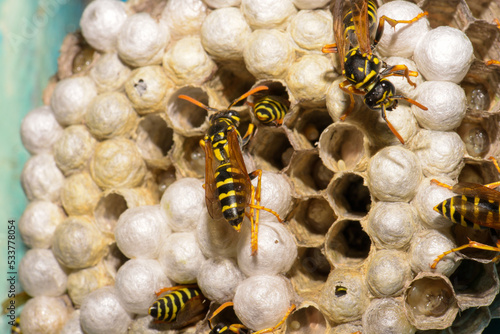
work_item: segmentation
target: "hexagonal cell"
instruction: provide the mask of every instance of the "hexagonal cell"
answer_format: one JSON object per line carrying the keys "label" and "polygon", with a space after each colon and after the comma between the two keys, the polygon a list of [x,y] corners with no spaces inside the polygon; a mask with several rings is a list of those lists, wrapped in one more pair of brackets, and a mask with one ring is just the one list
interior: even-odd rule
{"label": "hexagonal cell", "polygon": [[154,175],[156,183],[157,184],[160,197],[164,192],[172,183],[176,181],[176,173],[175,168],[174,166],[170,166],[165,170],[160,170],[154,171]]}
{"label": "hexagonal cell", "polygon": [[173,147],[173,130],[169,127],[164,119],[160,115],[152,114],[142,118],[136,130],[136,143],[139,151],[147,163],[155,167],[163,164],[158,160],[166,160],[164,159]]}
{"label": "hexagonal cell", "polygon": [[333,121],[326,109],[312,109],[304,110],[300,109],[298,113],[295,113],[293,119],[287,122],[287,127],[291,130],[290,135],[290,140],[293,146],[297,149],[312,149],[316,146],[322,133]]}
{"label": "hexagonal cell", "polygon": [[311,151],[304,151],[298,152],[293,156],[287,173],[290,177],[295,187],[296,192],[301,195],[315,195],[317,192],[326,188],[333,177],[333,172],[326,168],[320,158],[317,152],[309,150]]}
{"label": "hexagonal cell", "polygon": [[481,158],[485,157],[490,150],[490,136],[486,130],[481,124],[481,122],[463,121],[461,125],[457,130],[457,134],[458,133],[465,144],[466,149],[468,154],[472,157]]}
{"label": "hexagonal cell", "polygon": [[493,55],[489,54],[485,56],[483,61],[475,60],[472,64],[467,74],[460,84],[465,91],[468,104],[470,108],[467,112],[468,117],[464,121],[480,122],[490,135],[497,133],[488,131],[488,123],[480,119],[489,117],[493,113],[498,113],[499,106],[497,102],[498,92],[498,85],[500,81],[499,66],[495,65],[487,66],[484,61],[491,59],[500,60],[500,49],[497,55],[495,52]]}
{"label": "hexagonal cell", "polygon": [[462,1],[456,0],[434,0],[423,2],[422,10],[429,12],[428,19],[432,28],[435,28],[439,26],[451,26],[460,29],[466,24],[469,12],[468,7]]}
{"label": "hexagonal cell", "polygon": [[[289,109],[291,104],[289,91],[284,81],[278,80],[260,80],[251,87],[253,88],[260,86],[267,86],[268,90],[259,91],[251,96],[247,99],[249,105],[254,106],[252,105],[256,103],[263,98],[268,97],[284,105],[285,108],[288,109],[286,116],[290,116],[290,111]],[[273,123],[262,123],[257,117],[252,109],[253,118],[255,123],[260,124],[264,126],[277,125]],[[290,117],[285,118],[289,119]]]}
{"label": "hexagonal cell", "polygon": [[493,20],[491,20],[491,24],[483,21],[479,21],[471,22],[467,28],[464,32],[470,40],[474,48],[474,52],[478,58],[484,60],[488,60],[492,58],[496,59],[498,54],[494,47],[493,46],[499,34],[498,28],[493,24]]}
{"label": "hexagonal cell", "polygon": [[460,173],[458,180],[460,182],[467,182],[481,184],[486,184],[495,182],[499,180],[500,176],[494,165],[492,161],[488,160],[477,161],[469,158],[465,158],[465,164]]}
{"label": "hexagonal cell", "polygon": [[99,53],[88,44],[80,32],[76,32],[67,35],[64,40],[60,50],[61,55],[58,61],[58,78],[62,80],[73,75],[87,71],[99,57]]}
{"label": "hexagonal cell", "polygon": [[329,202],[338,216],[344,216],[352,218],[362,218],[367,214],[371,206],[371,197],[368,187],[364,185],[365,182],[363,177],[356,173],[348,172],[337,174],[334,179],[327,188],[327,197]]}
{"label": "hexagonal cell", "polygon": [[208,127],[208,111],[190,102],[178,97],[180,95],[186,95],[198,101],[207,106],[215,105],[214,98],[210,96],[207,90],[200,87],[190,86],[184,86],[173,93],[170,97],[167,104],[166,114],[175,131],[183,135],[199,135],[205,132]]}
{"label": "hexagonal cell", "polygon": [[305,333],[312,334],[322,334],[326,332],[327,326],[327,322],[324,316],[319,309],[319,307],[314,303],[309,302],[305,302],[297,308],[288,318],[286,322],[287,328],[285,333],[294,334],[301,334]]}
{"label": "hexagonal cell", "polygon": [[437,329],[444,329],[450,326],[455,318],[458,311],[457,303],[452,285],[448,278],[440,274],[436,274],[427,272],[420,272],[417,276],[409,285],[404,294],[404,305],[406,313],[411,324],[420,330]]}
{"label": "hexagonal cell", "polygon": [[319,291],[323,286],[331,269],[330,265],[319,248],[305,248],[299,247],[297,258],[290,272],[291,280],[293,286],[296,292],[305,299],[316,299]]}
{"label": "hexagonal cell", "polygon": [[371,246],[371,241],[368,235],[363,229],[360,222],[356,220],[341,220],[334,223],[327,234],[325,245],[325,253],[328,260],[333,266],[342,265],[358,265],[364,261],[368,256]]}
{"label": "hexagonal cell", "polygon": [[488,17],[484,15],[496,15],[497,18],[500,13],[500,8],[498,3],[492,0],[465,0],[473,16],[478,19],[487,19]]}
{"label": "hexagonal cell", "polygon": [[492,303],[499,289],[499,283],[497,274],[492,263],[485,264],[470,260],[465,259],[450,277],[451,282],[455,291],[458,303],[461,309],[465,309],[471,307],[487,306]]}
{"label": "hexagonal cell", "polygon": [[450,333],[457,334],[481,334],[488,325],[490,323],[491,317],[490,313],[487,307],[481,307],[479,308],[470,308],[463,311],[459,314],[449,329]]}
{"label": "hexagonal cell", "polygon": [[120,216],[124,211],[128,209],[127,203],[125,199],[122,195],[115,193],[111,193],[101,198],[96,206],[94,213],[96,224],[102,231],[111,232],[113,231]]}
{"label": "hexagonal cell", "polygon": [[256,79],[251,73],[247,71],[244,64],[234,64],[229,62],[220,64],[213,78],[208,85],[218,91],[222,92],[222,95],[225,100],[224,105],[226,106],[234,100],[249,91],[255,83]]}
{"label": "hexagonal cell", "polygon": [[348,170],[359,171],[366,169],[369,157],[369,142],[365,134],[361,131],[359,127],[349,123],[337,122],[327,127],[322,133],[319,140],[319,154],[324,163],[327,167],[335,172]]}
{"label": "hexagonal cell", "polygon": [[205,154],[203,149],[200,144],[200,140],[203,140],[203,136],[189,137],[175,136],[174,139],[176,144],[174,148],[173,159],[178,170],[183,177],[192,177],[203,178],[205,175]]}
{"label": "hexagonal cell", "polygon": [[94,215],[97,226],[102,233],[113,235],[116,224],[121,214],[129,208],[144,205],[151,205],[158,204],[159,200],[156,193],[151,192],[151,190],[147,188],[122,188],[120,189],[113,189],[103,193],[94,210]]}
{"label": "hexagonal cell", "polygon": [[260,127],[255,136],[251,141],[249,145],[249,150],[254,156],[256,162],[262,169],[275,172],[282,170],[288,165],[286,163],[290,157],[289,148],[293,149],[287,137],[282,128]]}
{"label": "hexagonal cell", "polygon": [[337,218],[327,201],[322,197],[314,197],[301,201],[293,212],[293,215],[289,221],[288,226],[291,231],[294,235],[299,246],[317,247],[324,243],[326,233],[330,227]]}

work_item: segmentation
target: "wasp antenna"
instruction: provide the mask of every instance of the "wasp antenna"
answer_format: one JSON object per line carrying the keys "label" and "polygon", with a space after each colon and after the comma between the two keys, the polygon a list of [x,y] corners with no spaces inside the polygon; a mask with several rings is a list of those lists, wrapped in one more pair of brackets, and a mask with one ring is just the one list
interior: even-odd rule
{"label": "wasp antenna", "polygon": [[269,88],[269,87],[262,85],[264,86],[259,86],[249,91],[233,101],[228,107],[228,109],[231,109],[235,104],[251,95],[255,94],[257,92],[264,90],[268,90]]}
{"label": "wasp antenna", "polygon": [[394,99],[402,99],[418,107],[423,110],[427,110],[429,109],[418,102],[414,100],[400,95],[397,95],[392,97]]}
{"label": "wasp antenna", "polygon": [[186,95],[179,95],[178,98],[183,99],[192,103],[208,111],[217,112],[218,112],[218,110],[214,108],[209,107],[198,101]]}

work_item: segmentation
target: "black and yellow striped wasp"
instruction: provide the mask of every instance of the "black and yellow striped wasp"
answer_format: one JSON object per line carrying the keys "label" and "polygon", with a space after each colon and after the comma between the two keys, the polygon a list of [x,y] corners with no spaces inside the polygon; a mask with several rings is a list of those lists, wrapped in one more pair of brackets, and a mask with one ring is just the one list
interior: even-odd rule
{"label": "black and yellow striped wasp", "polygon": [[15,320],[14,325],[11,326],[11,334],[22,334],[22,332],[20,326],[20,319],[18,316]]}
{"label": "black and yellow striped wasp", "polygon": [[398,100],[404,100],[422,109],[427,110],[425,106],[411,99],[401,95],[395,95],[395,86],[385,77],[392,76],[404,76],[410,85],[417,86],[410,80],[410,76],[418,76],[417,72],[411,71],[404,65],[389,66],[373,53],[376,46],[382,35],[385,21],[393,27],[400,23],[410,24],[427,15],[427,11],[410,20],[395,20],[384,16],[380,17],[378,26],[376,29],[377,15],[377,4],[372,0],[335,0],[332,4],[332,10],[334,21],[334,32],[336,44],[325,45],[322,50],[325,53],[339,52],[341,63],[342,74],[347,79],[338,86],[350,96],[350,105],[348,111],[341,117],[343,121],[354,108],[354,94],[364,96],[364,102],[366,106],[375,111],[381,111],[382,117],[396,137],[404,144],[404,140],[388,120],[386,116],[386,110],[390,111],[397,107]]}
{"label": "black and yellow striped wasp", "polygon": [[[500,181],[484,185],[473,183],[462,182],[452,186],[440,182],[432,178],[431,182],[451,190],[458,195],[445,200],[434,207],[434,210],[446,217],[456,224],[475,229],[500,229],[500,192],[492,188],[500,187]],[[435,269],[439,261],[449,254],[468,248],[473,248],[486,250],[500,252],[500,239],[496,243],[496,247],[469,240],[468,244],[453,249],[443,253],[436,258],[430,268]],[[500,168],[496,160],[492,157],[490,157],[499,173],[500,173]],[[496,263],[500,258],[500,254],[491,260]]]}
{"label": "black and yellow striped wasp", "polygon": [[265,125],[270,125],[279,126],[283,124],[283,120],[289,109],[290,102],[279,93],[274,87],[268,86],[269,90],[264,91],[268,94],[262,94],[258,93],[253,96],[253,102],[245,102],[252,107],[255,116],[259,122]]}
{"label": "black and yellow striped wasp", "polygon": [[[197,285],[181,285],[162,289],[155,294],[159,297],[150,307],[148,313],[158,322],[168,323],[172,325],[171,328],[181,328],[194,323],[204,318],[209,305],[208,301],[203,295]],[[163,293],[168,293],[161,297],[160,297]]]}
{"label": "black and yellow striped wasp", "polygon": [[[236,104],[255,93],[269,88],[265,86],[258,86],[233,101],[226,110],[218,110],[207,106],[184,94],[178,96],[208,111],[214,112],[209,119],[209,128],[205,137],[200,143],[205,152],[205,195],[206,203],[210,216],[215,219],[223,217],[235,230],[239,231],[246,212],[246,207],[250,208],[249,214],[252,230],[251,238],[252,250],[252,255],[256,254],[258,247],[258,230],[259,210],[265,210],[275,215],[280,223],[282,221],[278,214],[271,210],[260,205],[260,196],[262,171],[258,169],[248,174],[242,155],[241,147],[247,144],[253,134],[254,126],[250,124],[245,136],[241,137],[237,129],[240,119],[239,112],[230,109]],[[256,177],[258,177],[257,188],[254,188],[250,181]],[[256,212],[254,221],[254,208]]]}
{"label": "black and yellow striped wasp", "polygon": [[220,321],[215,327],[212,323],[213,318],[225,309],[234,305],[234,302],[227,302],[218,307],[213,313],[208,320],[209,320],[209,326],[211,330],[209,334],[261,334],[273,332],[281,326],[282,326],[290,314],[295,310],[296,306],[292,304],[280,322],[272,328],[268,328],[257,331],[253,331],[246,327],[242,324],[234,324],[228,325]]}

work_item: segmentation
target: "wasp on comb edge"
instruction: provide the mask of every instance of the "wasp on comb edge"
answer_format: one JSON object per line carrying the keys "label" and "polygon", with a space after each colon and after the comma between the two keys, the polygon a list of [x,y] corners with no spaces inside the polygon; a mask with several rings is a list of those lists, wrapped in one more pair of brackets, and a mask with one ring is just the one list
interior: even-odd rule
{"label": "wasp on comb edge", "polygon": [[[452,186],[440,182],[432,178],[431,182],[440,186],[451,190],[458,195],[445,200],[434,207],[435,212],[436,211],[456,224],[475,229],[500,229],[500,192],[492,188],[500,187],[500,181],[484,185],[472,183],[462,182]],[[438,263],[447,255],[468,248],[473,248],[499,252],[500,250],[500,239],[496,243],[496,247],[469,240],[468,244],[452,249],[438,256],[431,265],[431,269],[435,269]],[[490,157],[499,173],[500,173],[500,168],[495,158]],[[500,258],[500,254],[491,260],[496,263]]]}
{"label": "wasp on comb edge", "polygon": [[[397,107],[399,100],[404,100],[424,110],[428,109],[416,101],[402,95],[395,95],[395,86],[386,78],[390,76],[401,76],[406,78],[409,84],[416,88],[415,84],[410,80],[410,76],[418,76],[417,72],[411,71],[404,65],[398,65],[390,66],[377,57],[373,52],[383,33],[384,23],[388,23],[393,27],[401,23],[412,24],[429,13],[424,12],[409,20],[395,20],[385,16],[380,17],[379,23],[376,28],[377,16],[377,4],[372,0],[336,0],[332,4],[332,12],[334,20],[334,33],[337,44],[325,45],[322,50],[325,53],[340,53],[342,75],[347,79],[338,85],[345,93],[349,94],[350,100],[349,108],[341,118],[343,121],[354,108],[354,94],[364,96],[364,102],[366,106],[375,111],[380,111],[385,122],[396,137],[404,144],[404,140],[387,118],[386,111],[390,111]],[[344,6],[347,2],[351,6]]]}
{"label": "wasp on comb edge", "polygon": [[[162,289],[155,294],[159,297],[150,307],[148,313],[159,323],[168,323],[174,325],[175,328],[181,328],[194,323],[204,318],[206,310],[208,309],[208,301],[203,295],[197,285],[181,285]],[[162,294],[167,292],[167,294],[160,298]]]}
{"label": "wasp on comb edge", "polygon": [[211,330],[209,334],[261,334],[273,332],[281,326],[282,326],[288,317],[296,308],[295,304],[292,304],[280,322],[273,327],[264,329],[257,331],[253,331],[249,329],[242,324],[234,324],[228,325],[224,323],[220,322],[214,327],[212,323],[213,318],[219,314],[223,310],[234,305],[234,302],[226,302],[216,309],[208,320],[209,322],[209,326]]}
{"label": "wasp on comb edge", "polygon": [[[209,118],[209,128],[204,138],[200,143],[205,152],[205,196],[207,208],[211,217],[215,219],[223,217],[235,230],[239,231],[246,212],[246,207],[250,208],[249,216],[252,230],[251,235],[252,255],[256,255],[258,248],[258,223],[260,210],[264,210],[275,215],[279,222],[283,222],[277,213],[260,205],[260,198],[262,170],[258,169],[248,174],[242,155],[241,147],[247,144],[253,134],[254,126],[250,124],[246,133],[242,138],[237,129],[240,119],[239,112],[230,109],[240,101],[257,92],[268,89],[268,86],[258,86],[233,101],[226,110],[219,110],[206,106],[200,102],[186,95],[179,95],[179,98],[186,100],[204,109],[213,113]],[[254,188],[250,181],[256,177],[258,177],[257,188]]]}

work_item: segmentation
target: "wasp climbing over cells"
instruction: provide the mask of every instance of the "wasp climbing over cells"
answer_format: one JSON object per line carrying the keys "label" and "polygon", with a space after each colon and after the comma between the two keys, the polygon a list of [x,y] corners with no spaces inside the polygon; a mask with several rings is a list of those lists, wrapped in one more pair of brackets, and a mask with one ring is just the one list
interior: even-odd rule
{"label": "wasp climbing over cells", "polygon": [[[451,190],[458,195],[445,200],[434,207],[434,210],[441,214],[456,224],[475,229],[500,229],[500,192],[494,189],[500,185],[500,181],[484,185],[473,183],[462,182],[452,186],[440,182],[432,178],[431,182]],[[452,249],[438,256],[431,265],[431,269],[435,269],[438,263],[447,255],[468,248],[473,248],[499,252],[500,250],[500,240],[496,241],[496,246],[492,246],[469,240],[468,244]],[[496,159],[490,157],[499,173],[500,173],[500,168]],[[491,260],[496,263],[500,258],[500,254]]]}
{"label": "wasp climbing over cells", "polygon": [[215,326],[213,326],[212,321],[214,317],[215,317],[224,310],[234,305],[234,302],[226,302],[216,309],[213,313],[208,320],[209,320],[209,326],[211,330],[209,334],[261,334],[273,332],[279,328],[285,322],[288,317],[296,308],[295,304],[292,304],[280,322],[273,327],[264,329],[257,331],[253,331],[249,329],[242,324],[234,324],[228,325],[224,322],[220,322]]}
{"label": "wasp climbing over cells", "polygon": [[393,27],[401,23],[410,24],[426,16],[427,12],[422,13],[410,20],[395,20],[384,16],[380,17],[378,26],[376,28],[377,16],[377,4],[372,0],[335,0],[332,4],[332,12],[334,20],[334,33],[337,44],[325,45],[322,50],[325,53],[338,53],[340,57],[342,74],[347,79],[338,85],[345,93],[349,94],[350,100],[349,108],[341,118],[343,121],[354,108],[354,94],[364,96],[364,104],[372,110],[380,111],[383,119],[396,137],[404,144],[404,140],[387,118],[386,111],[390,111],[397,107],[399,100],[404,100],[424,110],[428,109],[416,101],[401,95],[396,95],[394,85],[386,78],[390,76],[401,76],[406,78],[409,84],[416,88],[415,84],[410,80],[410,76],[418,76],[417,72],[411,71],[404,65],[389,66],[373,53],[375,48],[383,33],[384,23],[388,23]]}
{"label": "wasp climbing over cells", "polygon": [[[218,110],[207,106],[186,95],[179,95],[179,98],[186,100],[204,109],[213,113],[209,118],[209,128],[205,137],[200,143],[205,152],[205,195],[206,203],[210,216],[215,219],[223,217],[235,230],[239,231],[246,212],[246,207],[250,208],[249,216],[252,230],[251,237],[252,255],[255,255],[258,249],[258,232],[259,210],[265,210],[275,215],[279,222],[283,222],[277,213],[260,205],[261,180],[262,170],[258,169],[248,174],[240,148],[247,144],[254,132],[254,125],[250,124],[245,135],[241,137],[237,129],[240,119],[239,113],[231,109],[234,105],[257,92],[268,89],[268,86],[258,86],[233,101],[226,110]],[[257,176],[257,188],[253,186],[251,182]]]}
{"label": "wasp climbing over cells", "polygon": [[[159,323],[167,323],[171,325],[171,328],[182,328],[194,323],[204,318],[209,305],[208,301],[203,295],[196,285],[181,285],[162,289],[155,294],[159,297],[149,308],[149,314]],[[160,297],[163,293],[167,293],[164,296]]]}

